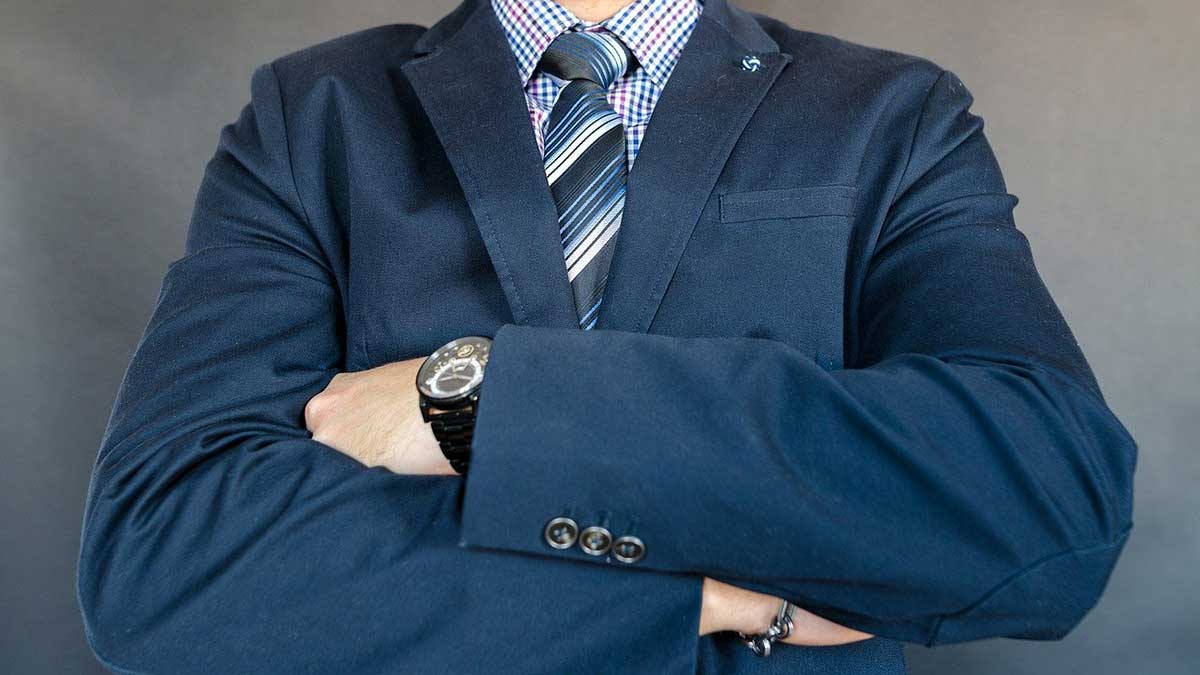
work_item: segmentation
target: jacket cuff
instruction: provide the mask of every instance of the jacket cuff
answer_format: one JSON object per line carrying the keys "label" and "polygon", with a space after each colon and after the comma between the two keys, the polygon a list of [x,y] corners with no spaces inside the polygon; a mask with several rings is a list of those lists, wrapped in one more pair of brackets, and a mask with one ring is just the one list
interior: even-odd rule
{"label": "jacket cuff", "polygon": [[[646,503],[633,497],[645,487],[632,485],[631,478],[653,470],[654,459],[646,458],[644,467],[629,464],[628,456],[596,456],[605,445],[601,439],[587,438],[591,430],[579,426],[580,415],[553,409],[556,401],[578,409],[586,392],[571,391],[570,372],[571,354],[547,358],[545,350],[558,344],[557,351],[570,346],[545,334],[551,331],[504,325],[494,338],[488,369],[480,395],[480,404],[463,496],[460,546],[495,549],[632,568],[646,567],[644,561],[663,556],[646,537],[640,524],[640,514],[612,507],[617,504]],[[604,552],[585,552],[582,542],[599,540],[585,536],[590,528],[604,528],[611,543],[634,537],[642,541],[641,559],[622,561],[610,545]],[[558,519],[569,519],[557,546],[549,544],[546,527]],[[658,564],[655,569],[678,571]]]}

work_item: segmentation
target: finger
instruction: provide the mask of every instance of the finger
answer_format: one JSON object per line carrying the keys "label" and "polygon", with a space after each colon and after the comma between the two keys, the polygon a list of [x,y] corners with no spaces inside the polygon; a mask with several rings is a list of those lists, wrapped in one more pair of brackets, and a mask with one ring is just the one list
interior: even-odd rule
{"label": "finger", "polygon": [[783,642],[787,644],[806,646],[831,646],[842,645],[869,639],[874,636],[841,625],[800,608],[796,607],[793,616],[793,629],[790,635]]}

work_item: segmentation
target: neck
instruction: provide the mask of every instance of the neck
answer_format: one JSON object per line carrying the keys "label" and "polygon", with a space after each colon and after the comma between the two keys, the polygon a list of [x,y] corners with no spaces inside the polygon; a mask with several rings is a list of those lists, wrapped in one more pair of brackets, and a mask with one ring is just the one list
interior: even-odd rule
{"label": "neck", "polygon": [[592,22],[598,22],[606,20],[625,7],[632,4],[633,0],[556,0],[557,3],[582,20]]}

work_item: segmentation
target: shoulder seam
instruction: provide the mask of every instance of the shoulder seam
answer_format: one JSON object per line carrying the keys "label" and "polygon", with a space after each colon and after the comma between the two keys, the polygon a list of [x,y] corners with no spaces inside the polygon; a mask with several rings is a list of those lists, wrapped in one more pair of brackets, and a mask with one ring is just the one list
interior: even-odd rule
{"label": "shoulder seam", "polygon": [[[900,179],[897,185],[898,190],[904,186],[907,179],[918,137],[923,126],[928,109],[929,102],[932,97],[934,91],[949,71],[938,66],[940,72],[926,92],[922,101],[919,115],[913,130],[909,145],[904,168],[900,175]],[[893,195],[893,200],[897,195]]]}
{"label": "shoulder seam", "polygon": [[282,90],[282,83],[275,69],[274,60],[267,63],[266,67],[275,83],[275,88],[285,142],[284,146],[289,178],[297,204],[300,208],[302,218],[305,226],[311,233],[313,226],[299,189],[294,170],[291,136],[287,124],[287,112]]}

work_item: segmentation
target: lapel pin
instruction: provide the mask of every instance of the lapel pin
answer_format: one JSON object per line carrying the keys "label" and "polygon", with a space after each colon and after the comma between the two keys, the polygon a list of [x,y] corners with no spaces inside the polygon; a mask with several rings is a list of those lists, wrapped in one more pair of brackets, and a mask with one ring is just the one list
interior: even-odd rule
{"label": "lapel pin", "polygon": [[762,66],[762,61],[756,56],[752,55],[748,55],[743,58],[741,63],[743,70],[750,72],[757,72]]}

